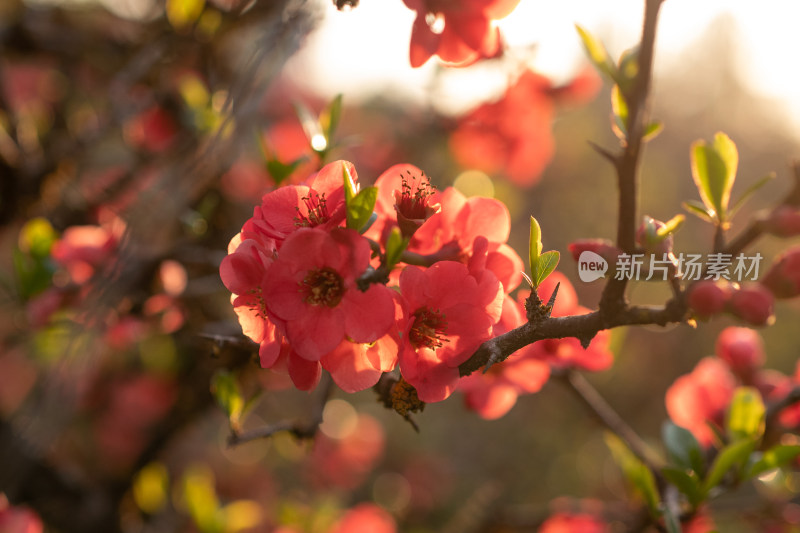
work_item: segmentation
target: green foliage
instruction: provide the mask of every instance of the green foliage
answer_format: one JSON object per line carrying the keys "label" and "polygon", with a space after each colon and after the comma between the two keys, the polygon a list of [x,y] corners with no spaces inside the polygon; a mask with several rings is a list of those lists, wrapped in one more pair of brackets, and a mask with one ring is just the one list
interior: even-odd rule
{"label": "green foliage", "polygon": [[231,428],[238,429],[245,406],[245,402],[237,381],[234,375],[228,371],[223,369],[216,372],[212,379],[211,390],[217,402],[229,418]]}
{"label": "green foliage", "polygon": [[354,180],[347,167],[347,163],[342,163],[344,188],[346,205],[346,227],[358,231],[368,223],[373,213],[379,190],[375,187],[368,187],[358,191]]}
{"label": "green foliage", "polygon": [[702,488],[704,499],[708,497],[710,490],[719,485],[728,472],[732,471],[734,475],[738,475],[756,445],[756,440],[752,439],[746,439],[734,442],[722,448],[709,469],[709,473],[703,482]]}
{"label": "green foliage", "polygon": [[666,480],[677,488],[681,493],[685,495],[693,508],[695,508],[703,502],[704,496],[701,486],[701,482],[696,472],[690,469],[685,469],[669,466],[671,467],[665,467],[661,470],[662,474]]}
{"label": "green foliage", "polygon": [[403,237],[399,228],[398,227],[394,227],[388,236],[385,249],[385,255],[386,267],[391,270],[400,260],[402,254],[406,249],[409,243],[409,240]]}
{"label": "green foliage", "polygon": [[541,229],[537,220],[532,215],[530,218],[529,253],[530,277],[526,276],[529,284],[535,289],[553,272],[559,263],[560,255],[559,251],[550,251],[542,253],[543,246],[541,238]]}
{"label": "green foliage", "polygon": [[655,482],[655,478],[649,468],[631,452],[621,439],[612,433],[605,432],[605,441],[612,453],[613,458],[622,471],[624,476],[633,488],[643,499],[654,518],[659,515],[659,497]]}
{"label": "green foliage", "polygon": [[729,219],[728,207],[732,188],[734,183],[738,166],[738,152],[735,145],[728,136],[720,132],[714,136],[714,141],[710,144],[703,140],[695,141],[691,147],[691,169],[694,182],[699,192],[706,211],[717,225],[725,225]]}
{"label": "green foliage", "polygon": [[676,425],[670,421],[666,421],[662,426],[662,438],[671,464],[686,470],[691,470],[700,475],[704,474],[705,467],[702,448],[692,433],[686,429]]}
{"label": "green foliage", "polygon": [[40,293],[51,285],[54,268],[49,256],[52,247],[59,235],[45,218],[34,218],[25,223],[21,229],[18,240],[18,245],[12,252],[12,261],[16,283],[14,288],[21,299],[27,300]]}
{"label": "green foliage", "polygon": [[755,453],[752,458],[755,459],[745,473],[745,478],[752,478],[760,475],[770,470],[783,467],[795,460],[800,454],[800,445],[776,445],[762,454]]}
{"label": "green foliage", "polygon": [[591,61],[600,72],[612,80],[616,80],[619,76],[616,65],[615,65],[602,42],[591,34],[584,28],[576,24],[576,29],[578,32],[588,56]]}
{"label": "green foliage", "polygon": [[738,387],[735,392],[729,410],[727,421],[727,432],[731,441],[748,440],[758,439],[763,435],[765,422],[766,409],[758,389],[750,387]]}

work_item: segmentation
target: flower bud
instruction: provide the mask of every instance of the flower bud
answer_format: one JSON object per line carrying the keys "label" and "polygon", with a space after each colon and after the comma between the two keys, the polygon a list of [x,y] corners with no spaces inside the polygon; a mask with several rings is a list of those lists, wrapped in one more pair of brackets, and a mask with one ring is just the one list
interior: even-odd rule
{"label": "flower bud", "polygon": [[723,311],[728,303],[733,292],[733,286],[728,282],[724,280],[702,280],[692,285],[688,292],[688,306],[698,317],[707,318]]}
{"label": "flower bud", "polygon": [[772,293],[759,284],[753,284],[736,291],[732,294],[729,304],[729,309],[733,314],[747,323],[754,326],[763,326],[771,323],[774,319],[773,311],[774,299]]}
{"label": "flower bud", "polygon": [[800,235],[800,208],[786,205],[782,205],[773,211],[764,222],[765,231],[773,235],[781,237],[791,237]]}
{"label": "flower bud", "polygon": [[800,295],[800,247],[796,247],[786,251],[779,256],[765,277],[761,282],[778,298],[791,298]]}
{"label": "flower bud", "polygon": [[602,256],[611,266],[617,263],[617,257],[623,252],[609,241],[604,239],[580,239],[569,244],[568,248],[575,261],[578,261],[581,254],[585,251],[590,251]]}
{"label": "flower bud", "polygon": [[757,370],[763,365],[765,358],[763,343],[760,335],[754,329],[741,327],[728,327],[719,334],[715,346],[716,355],[727,363],[735,374],[741,378],[743,382],[751,382]]}
{"label": "flower bud", "polygon": [[663,236],[658,234],[659,229],[667,226],[663,222],[656,220],[649,216],[645,216],[643,222],[638,229],[636,235],[636,243],[647,252],[659,254],[667,254],[672,252],[673,244],[673,237],[671,233]]}

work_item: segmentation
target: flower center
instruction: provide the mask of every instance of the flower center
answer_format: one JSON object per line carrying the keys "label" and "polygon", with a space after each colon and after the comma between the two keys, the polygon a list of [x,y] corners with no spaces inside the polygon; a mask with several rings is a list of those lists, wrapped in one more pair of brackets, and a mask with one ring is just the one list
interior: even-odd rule
{"label": "flower center", "polygon": [[415,183],[415,187],[412,186],[406,176],[401,176],[402,183],[401,187],[402,189],[400,197],[397,203],[397,210],[408,219],[426,219],[428,215],[427,210],[429,206],[428,199],[434,194],[435,189],[430,183],[429,178],[423,173],[419,179],[414,179]]}
{"label": "flower center", "polygon": [[439,310],[435,311],[424,307],[417,310],[413,313],[414,321],[409,333],[409,339],[413,345],[417,348],[425,346],[434,350],[442,346],[444,342],[450,342],[443,337],[447,329],[447,323],[444,316]]}
{"label": "flower center", "polygon": [[337,306],[343,297],[344,291],[343,281],[340,275],[333,269],[326,267],[318,270],[310,270],[300,284],[302,290],[304,294],[304,301],[312,306],[325,305],[332,308]]}
{"label": "flower center", "polygon": [[312,190],[307,197],[301,198],[305,204],[307,215],[303,214],[299,207],[295,207],[297,212],[294,221],[296,227],[315,227],[328,221],[330,218],[324,193],[321,195]]}

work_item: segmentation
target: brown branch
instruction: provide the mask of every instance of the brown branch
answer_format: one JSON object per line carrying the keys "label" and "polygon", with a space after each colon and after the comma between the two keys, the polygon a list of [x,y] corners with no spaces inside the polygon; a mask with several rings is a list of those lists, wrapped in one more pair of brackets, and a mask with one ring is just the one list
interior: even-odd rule
{"label": "brown branch", "polygon": [[682,322],[686,314],[685,302],[679,300],[670,300],[664,307],[641,306],[627,307],[611,314],[601,309],[588,314],[562,317],[550,317],[537,322],[528,322],[504,334],[484,342],[470,358],[459,366],[460,376],[466,376],[486,365],[490,360],[501,362],[519,349],[534,342],[545,339],[577,337],[585,348],[598,331],[626,325],[638,325],[655,324],[664,326],[670,323]]}
{"label": "brown branch", "polygon": [[[624,95],[628,105],[628,117],[629,131],[623,152],[616,160],[617,182],[619,193],[617,245],[623,252],[632,253],[635,249],[635,240],[637,207],[638,171],[647,119],[646,108],[650,87],[658,13],[663,0],[646,0],[644,20],[638,60],[638,73],[631,90]],[[600,302],[600,309],[618,309],[624,306],[627,279],[610,278],[605,287]]]}

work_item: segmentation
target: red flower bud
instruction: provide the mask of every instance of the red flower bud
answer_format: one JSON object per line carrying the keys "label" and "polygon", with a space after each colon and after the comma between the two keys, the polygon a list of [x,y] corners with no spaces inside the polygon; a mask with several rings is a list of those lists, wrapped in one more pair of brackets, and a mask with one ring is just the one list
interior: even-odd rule
{"label": "red flower bud", "polygon": [[790,237],[800,235],[800,209],[793,206],[784,205],[779,207],[773,211],[764,223],[765,231],[771,234],[781,237]]}
{"label": "red flower bud", "polygon": [[757,369],[763,365],[765,358],[763,343],[760,335],[753,329],[741,327],[728,327],[719,334],[715,347],[716,355],[727,363],[733,371],[745,382],[751,382]]}
{"label": "red flower bud", "polygon": [[699,317],[706,318],[719,313],[723,311],[730,299],[733,292],[733,287],[729,282],[722,280],[715,281],[711,280],[704,280],[692,285],[688,293],[688,305]]}
{"label": "red flower bud", "polygon": [[800,247],[796,247],[786,251],[777,258],[777,262],[773,265],[762,282],[777,298],[791,298],[800,295]]}
{"label": "red flower bud", "polygon": [[585,251],[591,251],[601,256],[611,265],[616,264],[617,258],[622,252],[620,249],[613,245],[610,241],[603,239],[580,239],[569,244],[568,248],[575,261],[578,261],[581,254]]}
{"label": "red flower bud", "polygon": [[730,299],[729,306],[730,311],[737,317],[754,326],[763,326],[771,323],[774,319],[773,311],[774,299],[773,295],[765,288],[759,284],[754,284],[734,292]]}

